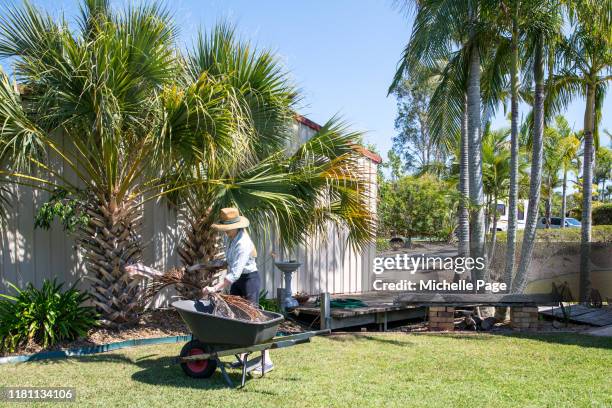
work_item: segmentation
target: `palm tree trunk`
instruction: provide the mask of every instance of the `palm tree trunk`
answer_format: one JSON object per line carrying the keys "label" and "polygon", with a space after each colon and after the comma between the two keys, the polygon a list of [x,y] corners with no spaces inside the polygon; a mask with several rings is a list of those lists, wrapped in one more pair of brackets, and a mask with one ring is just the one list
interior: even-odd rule
{"label": "palm tree trunk", "polygon": [[561,216],[561,223],[560,228],[565,228],[566,213],[567,199],[567,169],[564,169],[563,173],[562,192]]}
{"label": "palm tree trunk", "polygon": [[545,209],[546,213],[545,215],[546,219],[546,228],[549,229],[551,228],[552,204],[552,185],[551,176],[549,173],[547,179],[547,184],[548,192],[547,196]]}
{"label": "palm tree trunk", "polygon": [[487,235],[486,234],[490,232],[491,218],[492,200],[492,196],[490,195],[485,194],[485,244],[487,239]]}
{"label": "palm tree trunk", "polygon": [[490,244],[488,254],[489,263],[492,262],[494,257],[497,233],[498,216],[497,205],[497,194],[495,194],[493,201],[493,214],[492,231],[492,235]]}
{"label": "palm tree trunk", "polygon": [[[478,44],[473,44],[470,55],[467,100],[468,110],[468,147],[470,160],[469,165],[469,191],[471,204],[470,241],[470,257],[475,259],[480,258],[486,263],[485,242],[485,232],[484,199],[482,173],[481,134],[481,114],[480,71],[480,56]],[[484,270],[475,267],[472,271],[472,281],[484,278]]]}
{"label": "palm tree trunk", "polygon": [[468,209],[469,197],[469,165],[468,128],[467,98],[464,102],[462,122],[460,146],[460,168],[459,187],[461,199],[459,206],[459,213],[458,222],[459,220],[458,237],[459,241],[458,252],[459,257],[467,257],[469,254],[469,213]]}
{"label": "palm tree trunk", "polygon": [[131,277],[126,271],[125,266],[141,261],[142,253],[142,239],[140,233],[142,218],[142,213],[139,202],[133,199],[117,203],[115,198],[100,197],[88,208],[89,224],[77,236],[77,242],[84,251],[84,256],[87,268],[87,279],[93,282],[95,290],[90,291],[94,304],[103,317],[102,322],[109,326],[115,326],[136,321],[141,307],[139,280]]}
{"label": "palm tree trunk", "polygon": [[217,233],[211,228],[212,220],[206,215],[194,221],[187,219],[187,230],[185,236],[182,240],[177,250],[182,264],[188,267],[200,263],[206,262],[212,259],[215,255],[216,251],[215,240]]}
{"label": "palm tree trunk", "polygon": [[[218,232],[211,228],[213,219],[207,211],[202,215],[198,216],[188,211],[185,217],[187,223],[185,235],[178,246],[177,250],[182,265],[187,268],[194,265],[205,263],[214,259],[218,259],[222,257],[222,247]],[[204,287],[212,285],[218,274],[212,274],[208,271],[204,269],[200,269],[190,270],[188,269],[184,272],[190,274],[189,280],[200,287]],[[190,299],[197,298],[198,293],[193,293],[196,289],[192,287],[185,286],[176,288],[183,297]]]}
{"label": "palm tree trunk", "polygon": [[592,194],[593,162],[594,151],[593,140],[595,100],[595,87],[588,83],[587,88],[586,104],[584,120],[584,147],[583,170],[583,195],[581,229],[580,275],[579,292],[579,298],[581,302],[587,302],[590,296],[590,290],[591,286],[590,277],[590,254],[591,232]]}
{"label": "palm tree trunk", "polygon": [[533,137],[532,150],[532,159],[530,177],[530,187],[529,202],[527,212],[527,217],[521,251],[520,263],[517,270],[516,277],[513,282],[511,291],[514,293],[522,293],[526,286],[528,273],[535,241],[542,175],[543,153],[544,104],[543,40],[542,34],[537,40],[534,58],[534,79],[535,83]]}
{"label": "palm tree trunk", "polygon": [[508,203],[509,201],[508,214],[507,243],[506,250],[505,268],[503,280],[509,289],[511,287],[514,270],[515,260],[516,245],[518,189],[519,151],[518,123],[519,119],[519,84],[518,73],[519,69],[518,40],[518,2],[516,3],[513,21],[512,42],[511,91],[511,130],[510,151],[511,155],[510,166],[510,181]]}

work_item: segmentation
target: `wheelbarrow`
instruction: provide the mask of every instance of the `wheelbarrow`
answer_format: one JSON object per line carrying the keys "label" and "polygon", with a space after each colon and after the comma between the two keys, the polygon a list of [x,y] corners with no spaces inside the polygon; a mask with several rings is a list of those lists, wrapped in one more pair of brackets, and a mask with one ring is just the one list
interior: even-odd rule
{"label": "wheelbarrow", "polygon": [[[192,340],[185,344],[181,351],[178,359],[185,374],[194,378],[210,378],[219,366],[223,377],[229,387],[235,387],[226,370],[226,363],[222,362],[219,358],[234,355],[242,364],[241,388],[245,386],[248,358],[251,353],[261,352],[262,364],[261,376],[264,377],[264,368],[265,364],[264,355],[265,350],[282,348],[309,342],[311,337],[323,334],[328,334],[330,330],[311,331],[297,334],[275,337],[278,327],[284,319],[283,315],[266,311],[262,312],[271,319],[263,322],[253,322],[216,316],[206,312],[202,303],[198,301],[182,300],[171,303],[192,332]],[[239,359],[240,354],[244,354],[243,360]]]}

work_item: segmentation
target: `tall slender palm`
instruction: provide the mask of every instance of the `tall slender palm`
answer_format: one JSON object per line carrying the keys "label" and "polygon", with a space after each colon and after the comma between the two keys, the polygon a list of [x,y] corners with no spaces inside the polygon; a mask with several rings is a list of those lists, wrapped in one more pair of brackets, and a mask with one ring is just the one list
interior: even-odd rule
{"label": "tall slender palm", "polygon": [[[460,131],[463,127],[463,113],[467,114],[467,141],[469,161],[468,165],[471,218],[470,227],[470,256],[485,258],[484,196],[482,182],[481,133],[481,88],[480,84],[481,60],[487,52],[487,43],[497,36],[491,31],[490,20],[492,11],[491,2],[483,1],[458,2],[454,1],[417,1],[417,13],[410,41],[406,48],[400,65],[396,74],[396,81],[416,63],[430,65],[441,59],[448,59],[451,67],[456,66],[455,70],[446,72],[461,73],[453,78],[454,90],[461,89],[456,85],[463,84],[463,93],[455,92],[454,97],[445,104],[438,106],[439,110],[447,108],[455,114],[445,120],[454,122],[454,127],[446,131],[448,138],[453,130]],[[473,279],[483,279],[484,270],[473,270]],[[443,80],[440,85],[448,84]],[[433,99],[431,105],[435,106]]]}
{"label": "tall slender palm", "polygon": [[[515,264],[517,217],[518,209],[520,151],[518,118],[520,100],[534,101],[525,91],[521,92],[519,88],[521,76],[528,80],[532,77],[529,69],[522,72],[522,61],[529,61],[533,49],[528,46],[533,40],[533,35],[538,32],[537,27],[554,27],[558,26],[556,14],[547,14],[550,5],[545,2],[530,0],[504,0],[499,2],[499,11],[494,18],[494,24],[498,27],[499,33],[495,46],[491,49],[491,57],[485,62],[483,75],[484,87],[484,98],[490,109],[494,109],[500,101],[510,100],[510,112],[511,128],[510,149],[511,153],[510,164],[510,186],[508,216],[508,230],[505,267],[503,279],[510,287],[513,276]],[[549,76],[554,72],[550,69]],[[550,57],[548,61],[555,62]],[[532,122],[531,115],[528,121]],[[554,50],[553,46],[548,50]]]}
{"label": "tall slender palm", "polygon": [[535,89],[533,115],[532,157],[531,162],[530,181],[529,200],[523,242],[521,250],[521,260],[518,267],[515,279],[512,280],[511,292],[522,292],[526,284],[527,276],[535,239],[542,174],[543,148],[544,113],[544,73],[543,68],[544,60],[543,56],[544,50],[544,33],[539,33],[535,40],[534,60],[533,62]]}
{"label": "tall slender palm", "polygon": [[[529,0],[509,0],[500,2],[501,10],[498,23],[501,29],[498,44],[494,52],[494,57],[487,66],[485,76],[490,78],[486,82],[490,84],[500,83],[499,79],[493,78],[497,75],[508,76],[510,88],[510,159],[508,209],[508,222],[505,267],[503,281],[510,285],[514,271],[515,262],[519,180],[519,109],[520,95],[519,91],[521,68],[521,41],[524,41],[525,26],[529,15],[529,9],[532,5]],[[497,101],[504,90],[492,88],[492,92],[499,94],[490,96],[491,101]]]}
{"label": "tall slender palm", "polygon": [[[561,6],[556,1],[542,1],[536,3],[534,7],[530,8],[530,19],[526,31],[526,36],[529,40],[526,52],[532,68],[532,76],[526,76],[534,79],[532,116],[529,121],[531,130],[531,148],[532,152],[530,176],[529,201],[521,251],[520,262],[511,284],[511,291],[517,293],[523,292],[525,288],[535,240],[541,187],[543,162],[543,141],[545,117],[547,113],[545,88],[546,84],[544,68],[546,61],[551,62],[551,50],[555,45],[561,25]],[[552,86],[553,67],[549,62],[549,86]],[[549,88],[549,98],[552,93]]]}
{"label": "tall slender palm", "polygon": [[[565,223],[567,200],[567,190],[568,172],[577,170],[578,164],[578,153],[580,144],[580,140],[577,138],[564,117],[559,115],[555,117],[555,126],[547,128],[545,132],[545,164],[548,180],[549,178],[548,189],[552,190],[552,179],[556,178],[559,171],[562,172],[561,186],[562,190],[561,217],[561,228],[564,228]],[[551,205],[549,201],[548,208],[549,213]],[[547,214],[547,219],[551,215]]]}
{"label": "tall slender palm", "polygon": [[607,83],[612,80],[611,70],[612,62],[612,1],[597,2],[583,1],[577,1],[571,9],[575,30],[565,41],[561,49],[565,64],[560,76],[561,85],[576,94],[584,96],[585,100],[585,107],[583,133],[584,149],[582,178],[583,182],[583,189],[581,244],[580,301],[586,301],[590,295],[590,259],[592,196],[592,187],[594,160],[594,149],[597,144],[598,122],[601,116],[602,105],[605,94]]}

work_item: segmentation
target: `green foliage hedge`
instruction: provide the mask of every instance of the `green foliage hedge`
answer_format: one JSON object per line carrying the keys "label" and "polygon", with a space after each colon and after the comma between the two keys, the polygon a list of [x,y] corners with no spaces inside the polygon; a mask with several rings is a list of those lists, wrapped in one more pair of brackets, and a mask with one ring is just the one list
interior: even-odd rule
{"label": "green foliage hedge", "polygon": [[[562,229],[537,229],[536,236],[536,242],[581,242],[581,228],[564,228]],[[608,243],[612,242],[612,225],[600,225],[592,227],[592,243]],[[497,232],[497,242],[506,242],[507,236],[507,232]],[[519,230],[517,233],[517,241],[521,242],[523,238],[523,230]]]}
{"label": "green foliage hedge", "polygon": [[409,238],[414,237],[431,238],[449,241],[453,239],[456,223],[456,212],[459,201],[459,192],[447,182],[439,180],[433,176],[425,174],[420,176],[405,176],[394,182],[385,181],[379,187],[379,207],[378,211],[379,227],[379,235],[388,237],[398,235]]}
{"label": "green foliage hedge", "polygon": [[376,249],[378,252],[385,251],[389,250],[390,248],[389,238],[380,237],[376,237]]}
{"label": "green foliage hedge", "polygon": [[53,281],[45,280],[41,289],[35,288],[31,283],[23,290],[10,283],[7,284],[14,290],[15,295],[0,294],[0,351],[13,352],[33,341],[47,348],[60,342],[73,340],[85,335],[90,328],[97,324],[98,317],[95,308],[83,305],[89,298],[88,294],[80,292],[73,287],[67,290],[62,290],[63,284],[58,284],[55,279]]}
{"label": "green foliage hedge", "polygon": [[592,214],[592,221],[593,225],[612,225],[612,203],[603,204],[598,206],[593,209]]}

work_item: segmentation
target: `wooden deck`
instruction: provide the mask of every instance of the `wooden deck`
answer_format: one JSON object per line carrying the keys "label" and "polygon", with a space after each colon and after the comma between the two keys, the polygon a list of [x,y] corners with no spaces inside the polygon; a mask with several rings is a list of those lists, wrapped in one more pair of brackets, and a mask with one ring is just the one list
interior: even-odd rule
{"label": "wooden deck", "polygon": [[555,305],[554,306],[558,305],[561,299],[557,295],[551,294],[504,294],[482,293],[403,293],[397,296],[396,303],[400,304],[421,305],[434,306],[434,305],[457,306],[476,306],[480,305],[497,306]]}
{"label": "wooden deck", "polygon": [[[568,314],[568,319],[570,322],[586,324],[599,327],[603,326],[612,325],[612,308],[591,308],[577,304],[568,306],[565,309]],[[560,319],[564,319],[563,311],[561,307],[539,307],[539,313],[543,315],[553,317]]]}
{"label": "wooden deck", "polygon": [[379,324],[379,330],[387,330],[387,324],[391,322],[426,317],[426,308],[414,305],[398,304],[395,301],[397,297],[397,292],[376,292],[367,292],[356,294],[337,294],[331,295],[331,299],[340,299],[345,298],[358,299],[365,303],[367,307],[353,308],[330,308],[326,310],[325,305],[325,297],[330,294],[322,294],[320,305],[316,305],[313,301],[293,309],[292,313],[297,317],[304,315],[318,319],[322,329],[335,329],[375,324]]}

